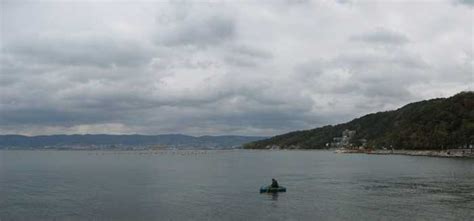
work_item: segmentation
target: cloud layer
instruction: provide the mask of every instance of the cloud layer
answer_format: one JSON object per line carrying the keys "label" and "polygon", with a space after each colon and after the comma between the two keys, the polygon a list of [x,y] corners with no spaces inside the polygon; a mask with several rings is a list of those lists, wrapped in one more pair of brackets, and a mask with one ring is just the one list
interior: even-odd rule
{"label": "cloud layer", "polygon": [[143,134],[182,133],[197,135],[210,134],[273,135],[293,130],[304,129],[343,122],[370,112],[392,109],[409,102],[436,97],[450,96],[460,91],[474,89],[473,8],[469,1],[391,2],[322,0],[318,1],[227,2],[195,3],[186,1],[170,2],[99,2],[75,1],[39,2],[1,1],[0,76],[0,133],[43,134],[66,133],[139,133]]}

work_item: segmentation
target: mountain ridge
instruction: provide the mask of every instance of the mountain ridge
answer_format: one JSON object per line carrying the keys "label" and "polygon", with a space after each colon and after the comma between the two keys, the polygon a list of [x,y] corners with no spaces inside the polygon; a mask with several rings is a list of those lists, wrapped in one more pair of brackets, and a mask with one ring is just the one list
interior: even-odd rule
{"label": "mountain ridge", "polygon": [[395,110],[372,113],[341,124],[325,126],[308,130],[296,131],[276,136],[266,139],[245,144],[243,148],[252,149],[266,149],[274,147],[286,149],[321,149],[328,148],[328,146],[336,137],[340,137],[344,129],[357,131],[351,141],[354,146],[361,145],[360,140],[365,139],[367,147],[375,149],[389,148],[398,149],[412,149],[416,150],[429,149],[441,149],[465,147],[474,144],[474,92],[470,91],[465,91],[448,98],[438,98],[410,103],[402,107]]}
{"label": "mountain ridge", "polygon": [[0,149],[16,149],[29,148],[60,147],[68,149],[68,146],[85,146],[89,145],[114,146],[146,146],[161,145],[169,147],[185,147],[208,148],[230,148],[239,147],[244,143],[262,139],[266,137],[254,136],[244,136],[232,135],[212,136],[208,135],[202,136],[193,136],[181,134],[142,135],[138,134],[115,135],[111,134],[69,134],[46,135],[30,136],[11,134],[0,135]]}

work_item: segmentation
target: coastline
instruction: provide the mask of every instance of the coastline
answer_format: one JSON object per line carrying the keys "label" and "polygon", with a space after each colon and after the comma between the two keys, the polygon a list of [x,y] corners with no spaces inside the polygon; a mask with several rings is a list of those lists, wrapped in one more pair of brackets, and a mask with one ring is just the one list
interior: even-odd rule
{"label": "coastline", "polygon": [[354,153],[363,154],[386,155],[397,155],[420,156],[437,157],[458,158],[474,158],[474,149],[461,149],[439,150],[359,150],[343,149],[339,149],[334,152],[337,153]]}

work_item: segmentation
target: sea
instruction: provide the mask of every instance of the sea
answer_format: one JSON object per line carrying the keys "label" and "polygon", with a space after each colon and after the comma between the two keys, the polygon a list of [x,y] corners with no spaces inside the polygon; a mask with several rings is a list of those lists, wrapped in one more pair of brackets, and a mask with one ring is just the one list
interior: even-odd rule
{"label": "sea", "polygon": [[[213,220],[474,220],[474,159],[443,158],[390,155],[339,154],[328,151],[309,151],[213,150],[121,151],[34,151],[2,150],[0,154],[0,220]],[[273,177],[288,191],[275,194],[259,194],[259,187],[270,184]]]}

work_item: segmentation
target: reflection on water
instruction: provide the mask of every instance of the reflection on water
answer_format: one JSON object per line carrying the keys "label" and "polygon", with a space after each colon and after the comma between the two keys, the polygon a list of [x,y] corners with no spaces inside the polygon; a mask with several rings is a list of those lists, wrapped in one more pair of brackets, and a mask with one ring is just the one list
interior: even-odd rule
{"label": "reflection on water", "polygon": [[261,193],[262,197],[271,201],[277,201],[278,199],[279,193]]}
{"label": "reflection on water", "polygon": [[273,201],[277,201],[278,199],[278,197],[279,193],[271,193],[272,198],[271,196],[271,198]]}
{"label": "reflection on water", "polygon": [[[474,215],[474,160],[400,156],[379,156],[335,154],[323,151],[250,151],[238,150],[226,151],[190,150],[186,151],[89,151],[0,151],[0,220],[198,220],[393,220],[471,220]],[[286,193],[260,194],[258,190],[262,185],[266,185],[273,176],[281,184],[289,189]]]}

